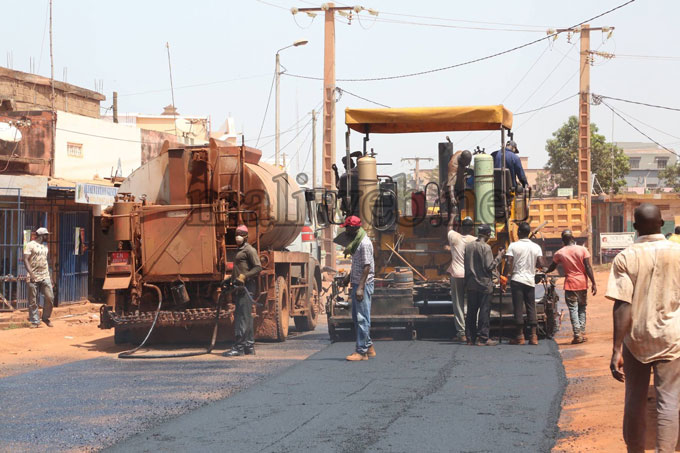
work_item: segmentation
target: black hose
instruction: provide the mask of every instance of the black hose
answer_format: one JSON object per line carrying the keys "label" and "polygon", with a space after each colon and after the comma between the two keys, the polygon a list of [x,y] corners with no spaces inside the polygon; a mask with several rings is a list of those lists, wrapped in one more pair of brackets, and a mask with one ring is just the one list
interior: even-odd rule
{"label": "black hose", "polygon": [[215,346],[218,330],[219,319],[222,305],[223,293],[221,293],[217,303],[215,322],[211,342],[205,351],[169,354],[161,355],[157,354],[151,355],[133,355],[145,345],[156,325],[160,312],[163,299],[161,290],[155,285],[145,283],[144,286],[153,289],[157,292],[159,303],[151,326],[144,340],[137,346],[130,350],[119,353],[118,358],[123,359],[152,359],[175,358],[190,357],[210,354]]}

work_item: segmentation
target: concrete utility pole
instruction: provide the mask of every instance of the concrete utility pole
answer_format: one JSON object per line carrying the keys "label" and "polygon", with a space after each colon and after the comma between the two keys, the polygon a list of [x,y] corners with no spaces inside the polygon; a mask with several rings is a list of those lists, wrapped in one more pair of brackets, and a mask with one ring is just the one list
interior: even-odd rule
{"label": "concrete utility pole", "polygon": [[594,52],[590,50],[590,31],[612,32],[615,27],[602,27],[592,28],[587,24],[583,24],[579,28],[569,29],[559,29],[558,32],[567,32],[571,33],[580,32],[580,76],[579,99],[579,133],[578,142],[579,146],[578,155],[578,198],[584,198],[586,209],[587,241],[586,247],[593,254],[592,219],[592,189],[591,166],[590,101],[590,67]]}
{"label": "concrete utility pole", "polygon": [[49,0],[49,31],[50,53],[51,79],[50,77],[51,93],[51,110],[52,116],[51,139],[51,148],[50,177],[54,176],[55,159],[56,149],[56,127],[57,123],[56,118],[55,97],[54,74],[53,38],[53,22],[52,18],[53,4],[52,0]]}
{"label": "concrete utility pole", "polygon": [[312,188],[315,188],[317,185],[317,164],[316,141],[316,113],[313,109],[311,113],[312,117],[312,176]]}
{"label": "concrete utility pole", "polygon": [[118,95],[117,91],[113,91],[113,105],[112,109],[113,119],[114,124],[119,122],[118,117]]}
{"label": "concrete utility pole", "polygon": [[420,161],[422,160],[429,161],[433,161],[433,159],[431,158],[416,157],[413,157],[409,158],[402,158],[401,161],[415,161],[414,175],[415,183],[415,190],[419,190],[420,186]]}
{"label": "concrete utility pole", "polygon": [[[335,12],[343,10],[348,11],[356,9],[351,6],[335,7],[333,3],[325,3],[319,8],[302,8],[294,9],[294,12],[324,12],[325,16],[324,67],[323,96],[323,122],[322,185],[325,190],[335,190],[335,184],[332,166],[336,161],[335,144],[335,24]],[[334,237],[334,226],[324,229],[323,242],[323,249],[326,253],[325,265],[336,269],[335,247],[332,241]]]}

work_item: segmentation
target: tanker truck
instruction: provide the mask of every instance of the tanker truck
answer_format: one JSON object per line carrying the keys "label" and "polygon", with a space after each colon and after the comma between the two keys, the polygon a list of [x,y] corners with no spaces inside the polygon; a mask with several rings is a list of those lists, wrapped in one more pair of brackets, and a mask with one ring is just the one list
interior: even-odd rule
{"label": "tanker truck", "polygon": [[100,329],[115,329],[115,343],[138,342],[154,329],[150,340],[156,342],[200,342],[210,337],[212,326],[219,326],[219,341],[233,338],[233,303],[222,282],[230,277],[237,248],[235,232],[237,225],[246,224],[250,230],[249,241],[258,252],[263,269],[258,278],[256,291],[252,294],[255,338],[261,340],[286,341],[291,316],[298,331],[314,330],[320,310],[319,293],[321,274],[318,261],[308,253],[286,250],[300,233],[305,222],[305,194],[287,174],[261,160],[261,151],[244,145],[231,147],[212,139],[208,145],[169,149],[166,143],[159,155],[133,172],[121,185],[107,219],[116,243],[107,253],[106,276],[102,289],[113,292],[108,303],[102,306]]}

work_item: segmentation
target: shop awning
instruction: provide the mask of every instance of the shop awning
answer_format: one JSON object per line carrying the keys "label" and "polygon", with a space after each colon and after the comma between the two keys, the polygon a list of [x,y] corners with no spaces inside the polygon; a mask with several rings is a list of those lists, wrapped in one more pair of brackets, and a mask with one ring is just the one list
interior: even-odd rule
{"label": "shop awning", "polygon": [[424,132],[469,131],[499,130],[503,127],[511,130],[513,118],[512,113],[502,105],[493,105],[491,106],[436,107],[400,108],[362,109],[345,109],[345,122],[351,129],[364,133],[401,133]]}

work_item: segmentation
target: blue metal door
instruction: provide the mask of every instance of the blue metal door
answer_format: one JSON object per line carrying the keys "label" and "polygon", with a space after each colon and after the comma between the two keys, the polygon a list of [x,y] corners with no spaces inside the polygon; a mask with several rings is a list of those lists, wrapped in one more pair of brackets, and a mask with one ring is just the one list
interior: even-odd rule
{"label": "blue metal door", "polygon": [[59,241],[59,259],[60,265],[57,292],[57,299],[60,304],[74,303],[88,298],[89,254],[88,246],[90,239],[90,216],[88,211],[79,211],[77,212],[66,212],[60,213]]}

